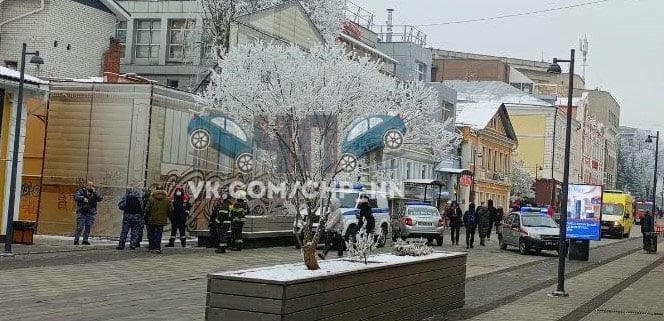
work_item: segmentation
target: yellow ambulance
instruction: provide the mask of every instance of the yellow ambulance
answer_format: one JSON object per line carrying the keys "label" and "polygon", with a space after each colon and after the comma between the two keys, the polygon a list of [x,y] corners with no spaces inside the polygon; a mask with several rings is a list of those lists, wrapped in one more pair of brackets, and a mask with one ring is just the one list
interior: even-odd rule
{"label": "yellow ambulance", "polygon": [[610,235],[618,237],[618,238],[629,237],[632,229],[634,219],[633,212],[633,200],[632,196],[621,191],[615,190],[607,190],[603,192],[601,212],[601,230],[603,235]]}

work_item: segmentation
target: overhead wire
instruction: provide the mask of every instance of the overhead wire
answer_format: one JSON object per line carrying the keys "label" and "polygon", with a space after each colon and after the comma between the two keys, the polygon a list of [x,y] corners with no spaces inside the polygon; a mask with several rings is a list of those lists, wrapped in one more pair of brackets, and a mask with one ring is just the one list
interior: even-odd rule
{"label": "overhead wire", "polygon": [[469,19],[452,21],[435,23],[423,24],[415,24],[412,26],[419,27],[438,26],[445,25],[462,24],[467,23],[487,21],[503,19],[544,13],[569,9],[586,6],[596,5],[602,3],[608,2],[613,0],[598,0],[576,4],[551,8],[525,12],[509,14],[502,15],[490,17]]}

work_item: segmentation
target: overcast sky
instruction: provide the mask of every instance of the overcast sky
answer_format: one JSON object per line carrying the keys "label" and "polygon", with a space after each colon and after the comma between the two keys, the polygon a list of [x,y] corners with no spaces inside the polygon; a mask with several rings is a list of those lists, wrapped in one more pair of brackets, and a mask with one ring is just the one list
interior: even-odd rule
{"label": "overcast sky", "polygon": [[[588,35],[589,49],[586,73],[586,88],[599,88],[609,91],[621,105],[621,125],[649,128],[655,127],[664,128],[664,40],[664,0],[612,0],[603,3],[571,9],[497,20],[451,25],[421,27],[428,35],[429,46],[443,49],[528,59],[551,61],[552,57],[568,58],[571,47],[577,49],[577,73],[581,74],[581,58],[578,50],[580,37]],[[385,24],[387,7],[395,9],[394,24],[424,24],[480,18],[531,11],[584,3],[592,0],[366,0],[350,0],[376,14],[375,24]]]}

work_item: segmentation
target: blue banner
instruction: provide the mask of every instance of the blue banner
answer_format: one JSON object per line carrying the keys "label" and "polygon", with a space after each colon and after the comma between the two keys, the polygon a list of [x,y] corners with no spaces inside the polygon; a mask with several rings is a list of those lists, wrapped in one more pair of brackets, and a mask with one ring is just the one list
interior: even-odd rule
{"label": "blue banner", "polygon": [[567,224],[567,239],[594,240],[600,240],[600,236],[601,228],[600,223],[594,220],[582,219],[568,219]]}
{"label": "blue banner", "polygon": [[594,185],[582,185],[568,184],[567,217],[567,239],[592,240],[600,240],[601,236],[601,217],[602,195],[603,191],[602,186]]}

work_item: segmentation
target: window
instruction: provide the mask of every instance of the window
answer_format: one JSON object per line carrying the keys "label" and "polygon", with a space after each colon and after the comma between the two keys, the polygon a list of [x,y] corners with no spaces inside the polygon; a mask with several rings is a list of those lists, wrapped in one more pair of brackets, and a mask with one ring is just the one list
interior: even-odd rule
{"label": "window", "polygon": [[411,177],[411,164],[409,161],[406,165],[406,179],[410,179]]}
{"label": "window", "polygon": [[4,65],[8,68],[16,70],[18,70],[18,62],[16,61],[4,61]]}
{"label": "window", "polygon": [[116,25],[116,38],[119,42],[121,47],[121,57],[124,58],[125,56],[126,43],[127,31],[127,21],[118,21]]}
{"label": "window", "polygon": [[192,37],[195,26],[195,20],[187,19],[170,19],[168,27],[168,62],[189,62],[193,56],[193,45]]}
{"label": "window", "polygon": [[497,169],[496,162],[497,164],[498,153],[495,149],[494,151],[493,164],[493,170],[496,171]]}
{"label": "window", "polygon": [[426,80],[425,75],[426,69],[426,65],[423,63],[417,62],[416,65],[416,80],[423,81],[425,81]]}
{"label": "window", "polygon": [[179,86],[179,81],[177,80],[167,79],[167,86],[173,88],[178,88]]}
{"label": "window", "polygon": [[427,171],[426,165],[422,165],[421,173],[421,177],[422,179],[426,178],[426,169]]}
{"label": "window", "polygon": [[441,120],[445,121],[446,120],[453,115],[452,112],[454,108],[454,104],[446,102],[443,103],[443,104],[441,116]]}
{"label": "window", "polygon": [[396,178],[395,177],[394,173],[396,169],[396,161],[395,159],[391,159],[390,162],[390,178],[392,179]]}
{"label": "window", "polygon": [[159,58],[160,42],[161,29],[160,28],[161,20],[136,20],[135,53],[135,58],[150,58],[155,59]]}
{"label": "window", "polygon": [[230,120],[226,119],[226,127],[225,129],[231,134],[240,139],[244,141],[247,141],[247,137],[245,133],[241,128],[241,127],[234,122]]}
{"label": "window", "polygon": [[488,151],[487,160],[486,168],[489,169],[491,169],[493,163],[492,162],[492,158],[493,154],[491,149],[489,147]]}
{"label": "window", "polygon": [[383,121],[383,119],[378,117],[373,117],[369,118],[369,128],[372,128],[382,123]]}
{"label": "window", "polygon": [[482,154],[481,160],[482,168],[485,168],[486,164],[486,162],[485,160],[487,156],[486,149],[487,148],[483,146],[482,148],[482,152],[481,156]]}

